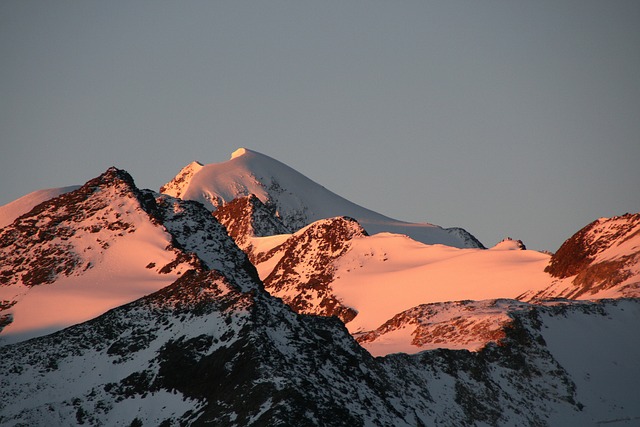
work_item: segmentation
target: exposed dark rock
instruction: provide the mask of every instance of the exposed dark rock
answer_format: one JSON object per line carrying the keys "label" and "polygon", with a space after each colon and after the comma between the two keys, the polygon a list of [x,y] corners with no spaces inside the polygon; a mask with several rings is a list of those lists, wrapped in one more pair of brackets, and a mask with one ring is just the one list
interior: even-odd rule
{"label": "exposed dark rock", "polygon": [[253,261],[255,256],[250,241],[250,237],[259,237],[270,236],[280,234],[286,234],[292,232],[282,222],[277,216],[273,206],[267,206],[260,201],[255,195],[251,195],[237,198],[230,202],[225,204],[217,209],[213,213],[214,217],[225,227],[228,233],[240,248],[244,250]]}
{"label": "exposed dark rock", "polygon": [[265,287],[271,294],[282,298],[295,312],[328,316],[337,316],[345,323],[350,321],[358,314],[355,310],[342,304],[332,293],[331,283],[334,279],[335,268],[333,263],[350,249],[350,240],[356,237],[367,235],[365,230],[354,219],[346,217],[339,217],[326,220],[318,221],[296,233],[282,244],[265,254],[256,255],[257,260],[266,260],[277,254],[282,257],[264,281]]}
{"label": "exposed dark rock", "polygon": [[[625,240],[632,238],[640,233],[640,214],[625,214],[624,216],[607,219],[597,219],[580,230],[562,244],[558,250],[552,257],[545,271],[557,278],[564,278],[576,275],[588,266],[594,259],[596,254],[610,247],[614,244],[618,244]],[[608,227],[609,222],[612,226]]]}

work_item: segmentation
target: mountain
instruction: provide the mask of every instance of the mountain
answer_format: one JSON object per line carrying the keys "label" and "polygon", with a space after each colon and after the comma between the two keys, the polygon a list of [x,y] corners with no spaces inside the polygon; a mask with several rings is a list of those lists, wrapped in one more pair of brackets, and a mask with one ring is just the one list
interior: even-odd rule
{"label": "mountain", "polygon": [[298,313],[302,313],[329,316],[338,316],[345,324],[358,315],[357,309],[344,305],[333,291],[332,283],[335,278],[336,270],[334,262],[350,250],[352,239],[368,235],[365,231],[353,218],[340,217],[317,221],[293,234],[289,239],[267,252],[255,255],[255,263],[273,265],[268,274],[263,274],[264,284],[269,293],[280,298]]}
{"label": "mountain", "polygon": [[0,298],[2,302],[0,313],[2,331],[0,343],[8,343],[51,332],[94,317],[110,309],[167,286],[188,270],[200,265],[214,267],[221,263],[219,253],[246,260],[245,256],[231,241],[222,246],[213,236],[227,233],[201,205],[138,189],[129,174],[115,168],[111,169],[77,189],[41,203],[0,231]]}
{"label": "mountain", "polygon": [[412,240],[408,236],[385,233],[369,236],[353,218],[338,217],[317,221],[293,234],[249,239],[252,250],[250,256],[269,292],[281,298],[299,313],[333,315],[340,317],[353,334],[375,330],[397,314],[422,304],[450,301],[514,298],[525,292],[544,289],[551,284],[552,279],[544,270],[550,259],[549,255],[527,250],[504,250],[519,246],[511,240],[507,248],[501,243],[490,249],[461,249],[440,245],[428,245]]}
{"label": "mountain", "polygon": [[171,196],[189,200],[199,201],[212,210],[219,208],[239,197],[245,197],[253,194],[263,203],[274,211],[288,230],[295,231],[317,220],[340,216],[354,217],[370,234],[389,232],[410,235],[413,239],[430,244],[443,244],[456,247],[484,247],[477,239],[461,228],[451,228],[447,229],[431,224],[423,223],[419,224],[403,222],[389,218],[353,203],[328,190],[286,165],[261,153],[242,148],[235,151],[227,162],[204,165],[194,161],[183,169],[177,176],[168,183],[161,187],[160,191]]}
{"label": "mountain", "polygon": [[553,297],[576,299],[584,299],[634,297],[640,296],[640,212],[611,218],[601,218],[584,227],[565,242],[551,258],[549,265],[544,270],[555,279],[550,286],[539,292],[531,291],[520,297],[524,299],[537,299]]}
{"label": "mountain", "polygon": [[[373,337],[387,344],[376,348],[375,354],[380,355],[396,352],[417,352],[431,347],[464,348],[475,351],[487,343],[492,333],[508,316],[506,307],[487,310],[476,306],[475,302],[503,298],[525,301],[543,301],[550,298],[592,299],[595,294],[580,292],[580,280],[595,270],[606,284],[621,277],[627,281],[595,296],[613,298],[640,296],[636,285],[638,268],[637,252],[640,245],[636,228],[637,216],[627,216],[596,222],[601,225],[612,221],[616,233],[606,233],[606,246],[601,234],[597,244],[593,237],[584,242],[584,232],[579,233],[567,242],[553,257],[548,254],[528,250],[522,241],[506,238],[488,250],[455,248],[439,245],[424,245],[405,236],[386,233],[369,236],[355,220],[343,217],[320,220],[293,234],[262,237],[246,236],[247,251],[269,292],[281,298],[299,313],[338,316],[367,349],[371,350]],[[581,253],[575,246],[575,241],[583,242],[581,248],[599,248],[600,257],[622,257],[625,263],[606,261],[604,267],[598,262],[589,267],[581,266],[587,272],[564,281],[564,287],[557,290],[559,281],[551,273],[565,253]],[[438,320],[429,322],[429,328],[456,329],[456,334],[449,334],[447,338],[429,341],[414,338],[415,327],[435,314]],[[475,303],[464,310],[465,316],[444,313],[450,309],[440,304],[452,301],[468,301]],[[401,322],[405,333],[396,332],[392,340],[388,334],[391,330],[396,331]]]}
{"label": "mountain", "polygon": [[[527,250],[523,242],[508,238],[488,250],[419,242],[406,235],[384,232],[372,234],[355,218],[342,215],[319,218],[299,228],[282,213],[294,194],[283,196],[281,205],[252,192],[207,208],[202,203],[138,188],[127,172],[112,168],[79,188],[61,192],[50,199],[23,203],[23,211],[0,231],[0,339],[0,425],[321,425],[390,426],[635,425],[640,419],[640,342],[636,338],[640,312],[637,287],[640,213],[600,219],[580,230],[553,255]],[[241,195],[247,181],[248,159],[264,165],[263,156],[243,149],[225,164],[217,184]],[[180,197],[208,166],[194,163],[164,190]],[[293,182],[309,193],[314,188],[293,172]],[[296,195],[299,200],[329,200],[323,196]],[[234,176],[228,165],[234,163],[242,174]],[[459,231],[428,227],[455,236]]]}
{"label": "mountain", "polygon": [[[351,426],[480,425],[588,425],[636,419],[640,349],[637,340],[630,340],[640,317],[639,300],[570,304],[516,311],[498,344],[490,344],[475,354],[464,350],[434,350],[414,355],[400,354],[375,359],[360,347],[336,318],[297,315],[277,299],[264,292],[249,263],[229,256],[218,271],[201,266],[184,273],[175,283],[148,296],[112,310],[92,320],[40,338],[0,347],[0,425],[226,425],[230,426],[303,425]],[[611,348],[625,349],[623,354],[612,354]],[[590,325],[586,330],[575,329],[580,324]]]}

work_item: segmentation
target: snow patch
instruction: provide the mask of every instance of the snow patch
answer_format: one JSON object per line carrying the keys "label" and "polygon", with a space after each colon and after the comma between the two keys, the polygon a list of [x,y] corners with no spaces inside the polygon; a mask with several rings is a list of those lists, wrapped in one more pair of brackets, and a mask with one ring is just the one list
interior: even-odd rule
{"label": "snow patch", "polygon": [[233,152],[231,156],[231,160],[232,160],[241,156],[245,155],[249,150],[248,150],[245,148],[239,148]]}

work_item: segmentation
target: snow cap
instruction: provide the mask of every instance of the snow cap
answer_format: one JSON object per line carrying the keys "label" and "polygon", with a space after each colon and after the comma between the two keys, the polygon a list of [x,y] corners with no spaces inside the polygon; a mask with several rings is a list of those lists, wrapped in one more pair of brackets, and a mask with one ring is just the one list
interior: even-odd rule
{"label": "snow cap", "polygon": [[231,156],[231,159],[233,159],[241,156],[250,151],[245,148],[239,148],[233,152]]}

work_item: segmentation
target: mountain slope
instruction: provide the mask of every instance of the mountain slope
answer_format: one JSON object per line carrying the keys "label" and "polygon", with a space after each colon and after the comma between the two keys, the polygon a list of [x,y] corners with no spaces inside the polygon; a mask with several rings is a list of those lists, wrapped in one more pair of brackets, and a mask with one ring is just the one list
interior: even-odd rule
{"label": "mountain slope", "polygon": [[[619,415],[628,419],[637,415],[638,382],[622,381],[625,397],[615,403],[597,390],[603,378],[577,382],[575,376],[594,367],[591,359],[570,357],[575,334],[556,342],[553,333],[589,318],[598,326],[597,337],[619,327],[607,343],[615,347],[627,339],[640,315],[638,300],[576,306],[541,308],[516,313],[500,345],[491,345],[477,353],[441,350],[375,359],[359,347],[336,319],[297,315],[263,291],[244,264],[231,261],[223,271],[192,270],[165,289],[111,311],[95,319],[48,336],[0,348],[0,424],[57,425],[81,424],[92,425],[347,425],[351,426],[480,425],[595,425],[623,405]],[[616,382],[627,372],[635,377],[640,350],[637,343],[625,346],[628,354],[618,370],[605,381]],[[581,397],[595,400],[605,397],[597,406],[583,405]],[[555,358],[555,350],[565,359],[562,364]],[[236,280],[229,277],[228,268],[235,271]]]}
{"label": "mountain slope", "polygon": [[213,216],[224,226],[237,245],[251,257],[253,253],[252,239],[255,237],[263,237],[289,233],[290,231],[275,214],[275,213],[260,201],[254,194],[247,196],[239,197],[213,211]]}
{"label": "mountain slope", "polygon": [[368,236],[354,219],[333,218],[316,222],[292,235],[250,239],[252,247],[251,257],[268,291],[288,302],[296,311],[311,314],[336,315],[346,322],[351,333],[371,331],[379,327],[397,314],[421,304],[472,299],[514,298],[527,291],[545,289],[551,282],[551,277],[543,271],[549,260],[549,255],[527,250],[504,250],[506,245],[500,244],[490,250],[474,249],[461,249],[440,245],[426,245],[404,236],[387,233]]}
{"label": "mountain slope", "polygon": [[352,239],[367,235],[365,231],[355,220],[345,217],[340,217],[317,221],[293,234],[290,238],[268,252],[254,255],[257,263],[263,260],[273,267],[263,279],[265,287],[270,294],[280,298],[298,313],[332,316],[336,316],[346,323],[356,317],[357,311],[342,304],[335,295],[331,285],[335,277],[334,261],[344,255],[350,248]]}
{"label": "mountain slope", "polygon": [[532,309],[528,304],[514,300],[495,300],[473,301],[462,301],[422,304],[399,313],[374,330],[355,334],[357,341],[373,355],[378,356],[401,352],[410,354],[442,348],[451,349],[463,349],[471,351],[479,351],[490,343],[498,343],[506,337],[506,329],[513,324],[512,312]]}
{"label": "mountain slope", "polygon": [[80,186],[70,186],[64,187],[38,190],[21,197],[0,207],[0,228],[4,227],[12,223],[18,217],[28,212],[37,205],[45,201],[53,198],[65,193],[78,189]]}
{"label": "mountain slope", "polygon": [[94,317],[109,309],[128,302],[169,285],[184,272],[197,266],[218,267],[226,257],[246,258],[226,235],[225,231],[201,205],[138,189],[130,175],[123,171],[112,168],[78,189],[41,203],[0,231],[0,253],[3,261],[0,267],[0,318],[4,327],[0,339],[2,343],[13,342],[50,332]]}
{"label": "mountain slope", "polygon": [[231,160],[221,163],[202,165],[195,162],[187,166],[171,181],[161,188],[161,192],[176,197],[199,201],[212,210],[220,207],[239,197],[254,195],[267,206],[273,209],[286,227],[293,231],[301,228],[317,220],[339,216],[354,217],[371,235],[383,231],[409,235],[416,240],[430,244],[443,244],[456,247],[482,247],[481,243],[465,230],[458,228],[444,229],[436,225],[408,223],[392,219],[355,204],[335,194],[284,164],[265,155],[242,148],[233,152]]}
{"label": "mountain slope", "polygon": [[[457,349],[462,348],[476,351],[497,336],[508,318],[507,310],[522,303],[486,307],[482,301],[500,298],[538,301],[550,298],[590,299],[601,296],[618,298],[640,296],[637,291],[640,245],[637,220],[638,215],[626,215],[612,220],[602,219],[587,227],[571,239],[553,256],[525,249],[522,242],[507,238],[489,250],[459,249],[438,245],[423,245],[404,236],[382,233],[372,236],[344,231],[339,218],[315,222],[303,230],[315,230],[312,243],[299,232],[286,236],[250,239],[252,249],[251,256],[268,290],[282,299],[300,313],[338,316],[367,349],[378,355],[401,351],[410,353],[436,347]],[[550,274],[561,268],[572,275],[559,280]]]}
{"label": "mountain slope", "polygon": [[528,292],[519,298],[524,299],[535,299],[555,297],[578,299],[633,297],[640,297],[640,213],[610,218],[601,218],[584,227],[566,241],[552,257],[545,271],[554,278],[553,283],[541,292]]}

